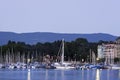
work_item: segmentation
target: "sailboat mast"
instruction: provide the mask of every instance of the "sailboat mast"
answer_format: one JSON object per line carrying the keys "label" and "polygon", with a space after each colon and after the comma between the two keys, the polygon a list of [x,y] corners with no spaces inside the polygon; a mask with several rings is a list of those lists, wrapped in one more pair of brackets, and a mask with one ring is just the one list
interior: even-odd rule
{"label": "sailboat mast", "polygon": [[1,64],[3,62],[2,51],[2,45],[1,47],[0,58],[1,63],[0,61]]}
{"label": "sailboat mast", "polygon": [[90,48],[90,63],[92,63],[92,59],[91,50]]}
{"label": "sailboat mast", "polygon": [[64,39],[62,39],[62,52],[61,61],[62,65],[64,61]]}

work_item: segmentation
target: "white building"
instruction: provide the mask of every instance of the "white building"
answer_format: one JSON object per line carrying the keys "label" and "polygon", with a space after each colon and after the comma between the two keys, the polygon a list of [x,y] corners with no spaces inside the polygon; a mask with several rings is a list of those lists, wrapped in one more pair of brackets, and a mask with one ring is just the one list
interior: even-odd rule
{"label": "white building", "polygon": [[104,51],[105,47],[102,45],[98,45],[98,51],[97,49],[98,53],[98,57],[99,59],[104,58]]}

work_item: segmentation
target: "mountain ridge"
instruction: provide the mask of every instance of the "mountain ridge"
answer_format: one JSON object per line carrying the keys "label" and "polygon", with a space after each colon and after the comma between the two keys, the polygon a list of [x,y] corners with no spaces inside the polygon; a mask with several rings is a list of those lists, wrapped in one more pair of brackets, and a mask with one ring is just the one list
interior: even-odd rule
{"label": "mountain ridge", "polygon": [[0,31],[0,45],[7,44],[7,43],[9,40],[13,41],[17,41],[24,42],[28,44],[36,44],[38,42],[44,43],[45,42],[52,42],[57,40],[61,40],[63,37],[65,40],[66,41],[70,41],[74,40],[78,38],[85,38],[90,42],[97,42],[101,40],[106,41],[115,41],[117,37],[118,36],[114,36],[110,34],[102,33],[97,33],[87,34],[71,33],[60,33],[44,32],[36,32],[22,33],[8,32],[4,32]]}

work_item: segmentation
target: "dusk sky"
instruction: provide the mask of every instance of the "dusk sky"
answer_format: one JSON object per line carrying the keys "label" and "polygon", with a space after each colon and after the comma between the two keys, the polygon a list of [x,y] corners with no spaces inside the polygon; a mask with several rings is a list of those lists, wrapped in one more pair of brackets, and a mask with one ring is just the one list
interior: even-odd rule
{"label": "dusk sky", "polygon": [[65,33],[106,33],[118,36],[120,36],[120,0],[0,0],[0,31],[7,31],[20,33],[35,32],[46,32]]}

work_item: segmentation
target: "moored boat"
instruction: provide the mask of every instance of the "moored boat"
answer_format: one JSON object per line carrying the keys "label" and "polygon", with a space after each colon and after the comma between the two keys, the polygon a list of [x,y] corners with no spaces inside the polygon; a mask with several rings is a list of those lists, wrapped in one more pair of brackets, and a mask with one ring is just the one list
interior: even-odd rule
{"label": "moored boat", "polygon": [[61,55],[61,60],[62,61],[53,63],[54,67],[56,67],[56,69],[75,69],[77,67],[73,66],[73,64],[69,62],[69,63],[64,61],[64,38],[62,41],[62,46],[61,50],[62,48]]}

